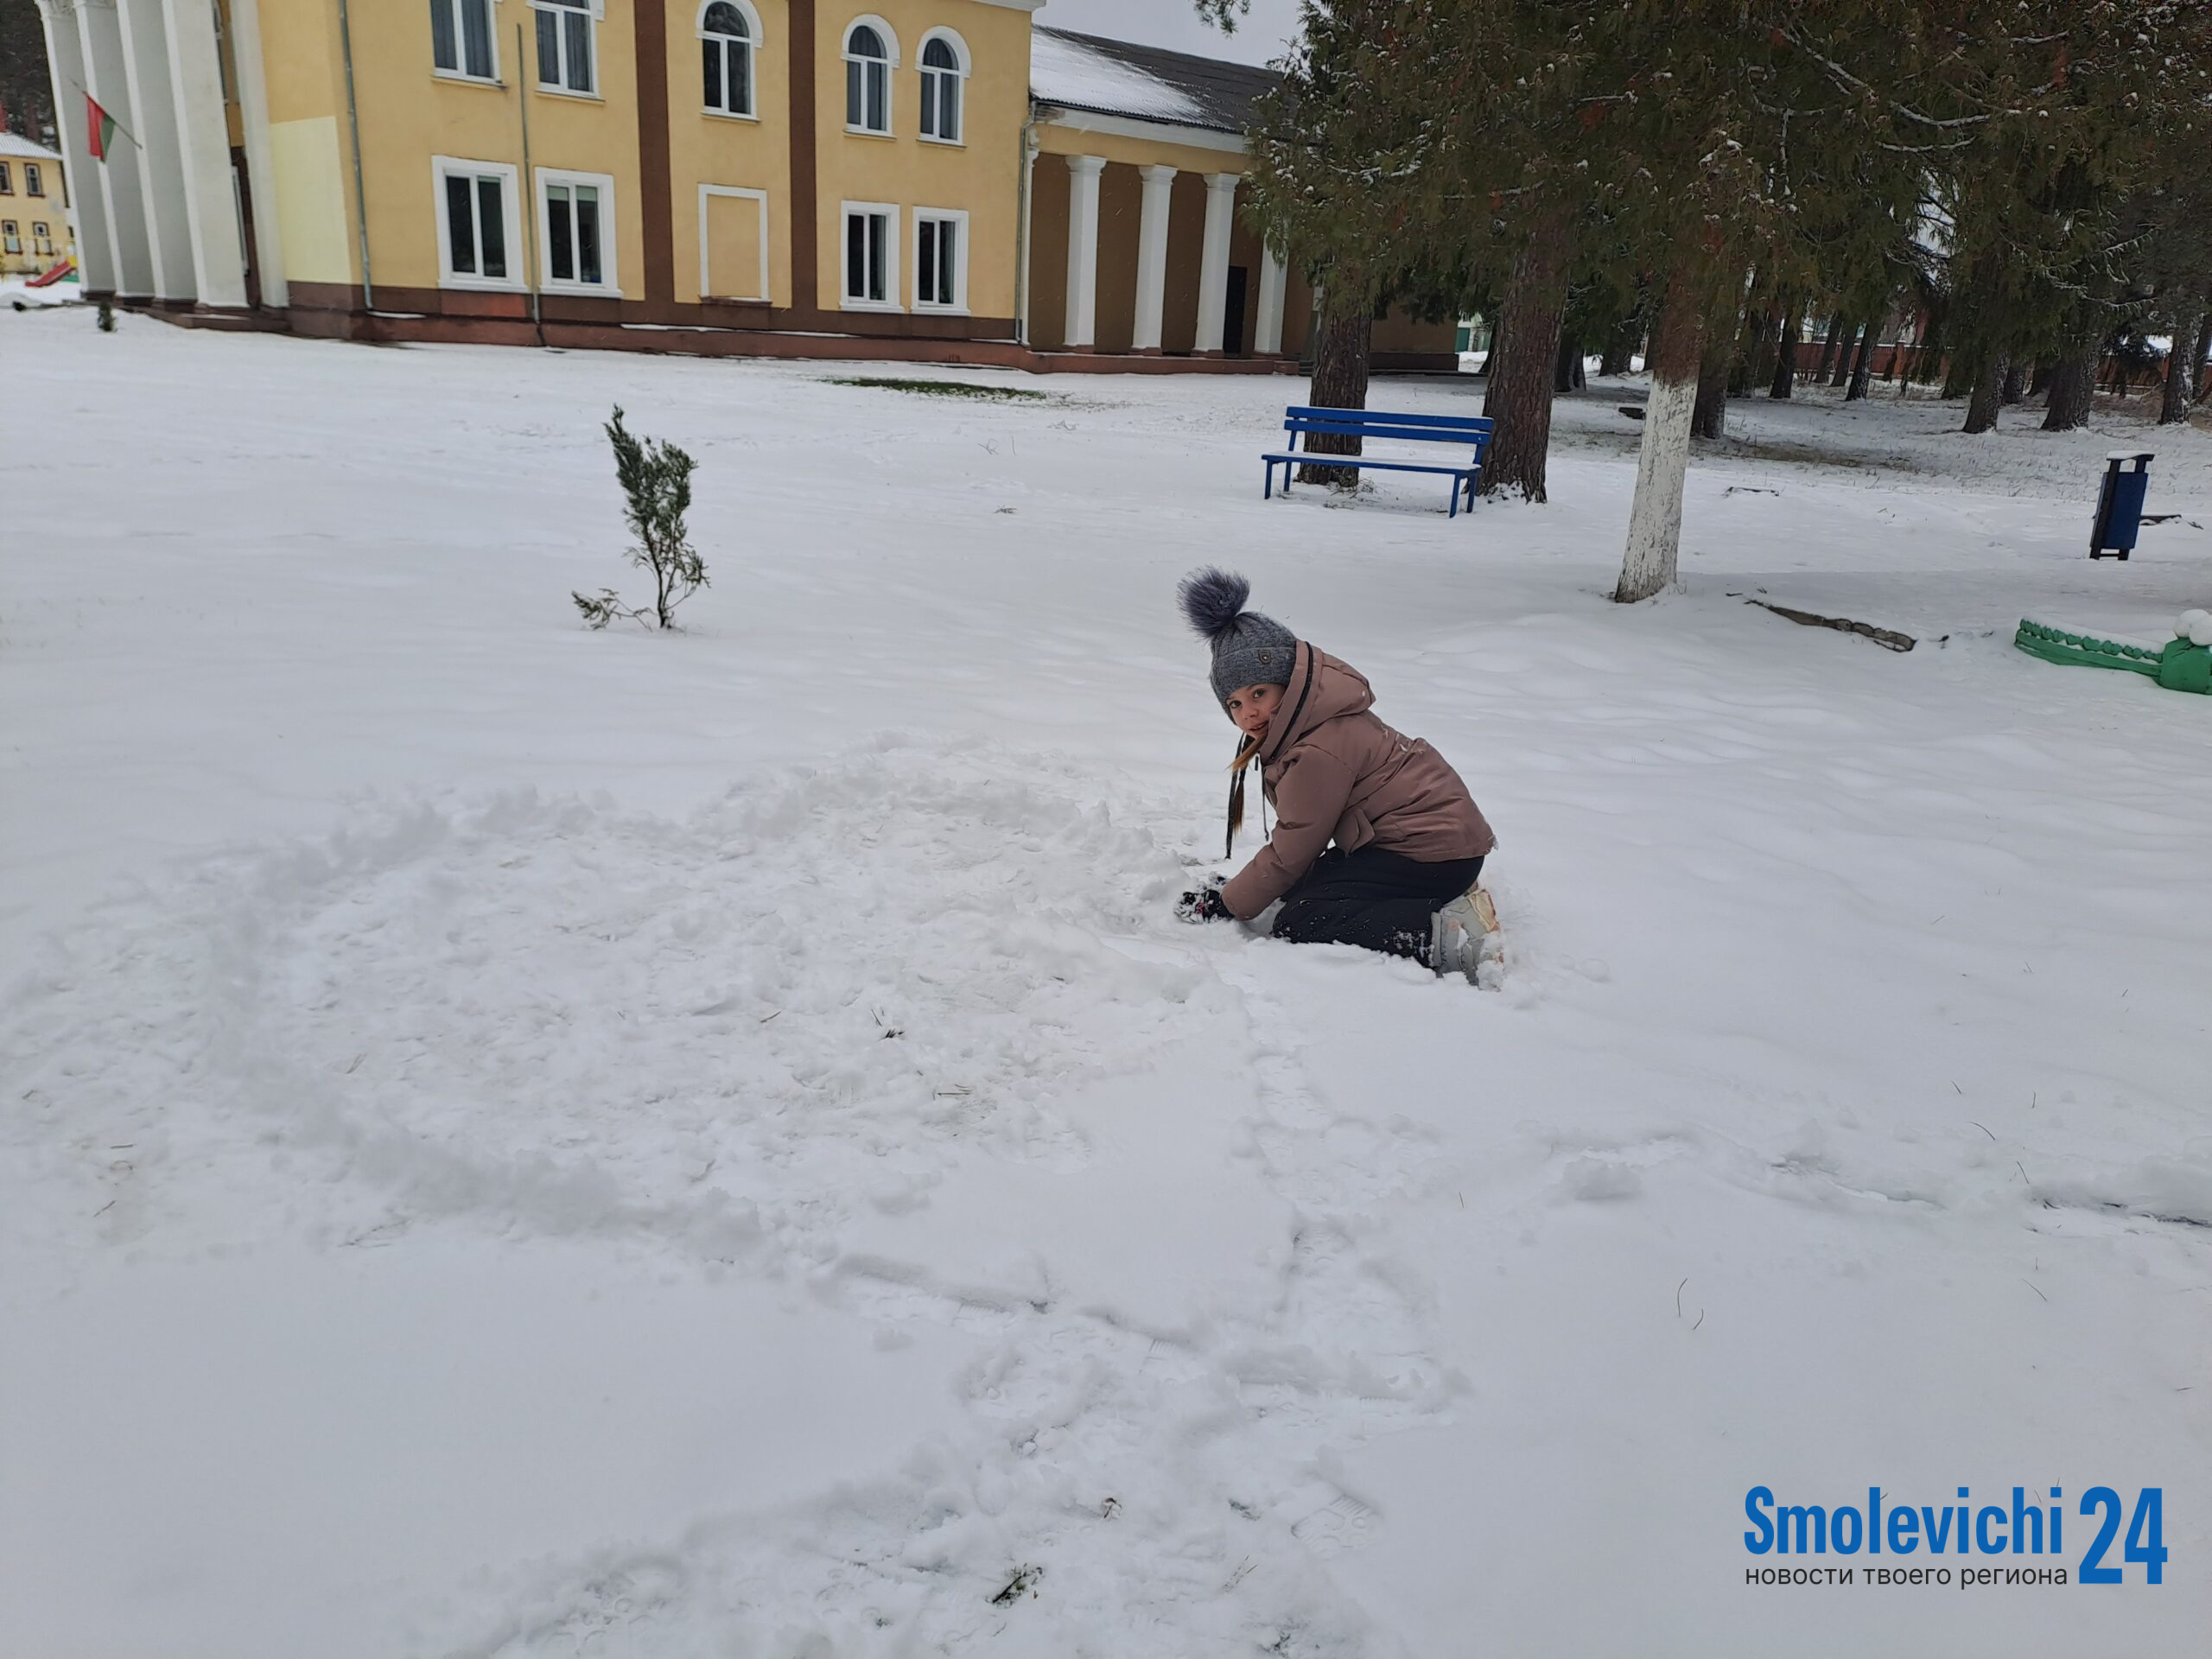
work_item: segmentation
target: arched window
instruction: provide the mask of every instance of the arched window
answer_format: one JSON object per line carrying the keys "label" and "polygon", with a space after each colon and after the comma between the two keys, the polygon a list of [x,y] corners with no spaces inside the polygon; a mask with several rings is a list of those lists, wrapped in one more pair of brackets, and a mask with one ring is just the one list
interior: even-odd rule
{"label": "arched window", "polygon": [[950,143],[961,143],[963,136],[963,82],[969,73],[969,59],[963,43],[949,31],[939,30],[925,39],[920,55],[921,97],[920,131],[924,137]]}
{"label": "arched window", "polygon": [[760,23],[751,6],[724,0],[713,0],[702,10],[699,29],[702,40],[704,109],[709,112],[744,117],[756,117],[754,54],[762,39]]}
{"label": "arched window", "polygon": [[887,135],[891,132],[891,71],[896,63],[896,43],[887,25],[874,17],[856,21],[847,31],[843,51],[847,72],[847,124],[849,130]]}

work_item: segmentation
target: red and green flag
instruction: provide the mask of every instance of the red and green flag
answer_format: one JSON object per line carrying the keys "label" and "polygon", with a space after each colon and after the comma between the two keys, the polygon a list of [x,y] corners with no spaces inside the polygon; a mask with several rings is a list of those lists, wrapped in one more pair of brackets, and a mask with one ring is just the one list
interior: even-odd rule
{"label": "red and green flag", "polygon": [[118,123],[91,94],[86,93],[89,152],[94,159],[105,162],[111,152],[113,137],[118,130]]}

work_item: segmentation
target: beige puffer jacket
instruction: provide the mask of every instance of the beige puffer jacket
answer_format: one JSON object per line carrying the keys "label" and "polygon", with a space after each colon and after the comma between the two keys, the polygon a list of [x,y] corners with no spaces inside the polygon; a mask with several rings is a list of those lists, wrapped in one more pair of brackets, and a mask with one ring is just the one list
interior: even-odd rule
{"label": "beige puffer jacket", "polygon": [[1426,863],[1486,856],[1497,844],[1492,832],[1457,772],[1423,741],[1402,736],[1371,713],[1373,694],[1365,678],[1347,664],[1300,640],[1281,708],[1260,750],[1264,791],[1278,817],[1267,845],[1223,889],[1224,902],[1238,918],[1251,919],[1296,884],[1331,842],[1348,851],[1370,845]]}

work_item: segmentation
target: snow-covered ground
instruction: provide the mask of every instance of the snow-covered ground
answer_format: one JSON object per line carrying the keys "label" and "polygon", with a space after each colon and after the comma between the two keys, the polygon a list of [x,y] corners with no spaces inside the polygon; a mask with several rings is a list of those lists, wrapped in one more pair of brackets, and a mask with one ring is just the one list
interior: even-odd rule
{"label": "snow-covered ground", "polygon": [[[2212,1624],[2211,702],[2015,652],[2020,615],[2147,637],[2212,594],[2212,439],[2107,414],[2088,433],[1956,435],[1957,404],[1747,401],[1690,478],[1681,591],[1632,610],[1608,604],[1634,473],[1628,386],[1562,400],[1548,506],[1491,505],[1447,523],[1440,481],[1391,478],[1356,502],[1260,499],[1259,461],[1295,381],[937,375],[1048,396],[996,404],[835,384],[882,369],[317,343],[0,308],[0,493],[11,529],[0,569],[0,1651],[51,1659],[1006,1655],[2189,1654]],[[1249,573],[1257,605],[1370,675],[1383,715],[1454,760],[1496,826],[1510,972],[1496,995],[1378,958],[1177,925],[1172,896],[1217,859],[1230,733],[1173,605],[1175,578],[1210,560]],[[1745,1491],[1764,1484],[1783,1503],[1939,1504],[2063,1487],[2071,1568],[2094,1530],[2084,1490],[2164,1488],[2163,1586],[1749,1588]],[[701,460],[693,531],[714,575],[679,638],[582,629],[570,589],[638,592],[599,423],[613,404]],[[2102,454],[2152,448],[2154,525],[2128,564],[2083,556]],[[1912,653],[1779,620],[1748,597],[1907,630]],[[1478,382],[1385,382],[1376,404],[1471,411]]]}

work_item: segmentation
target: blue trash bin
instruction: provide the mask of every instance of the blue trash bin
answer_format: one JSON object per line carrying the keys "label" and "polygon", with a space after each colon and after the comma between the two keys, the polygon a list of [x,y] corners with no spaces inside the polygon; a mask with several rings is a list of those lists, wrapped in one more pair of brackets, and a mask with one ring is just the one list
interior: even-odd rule
{"label": "blue trash bin", "polygon": [[[2094,560],[2110,554],[2125,562],[2138,542],[2147,488],[2147,465],[2155,457],[2152,452],[2114,451],[2107,455],[2107,469],[2103,476],[2093,531],[2091,556]],[[2133,470],[2122,470],[2132,462]]]}

